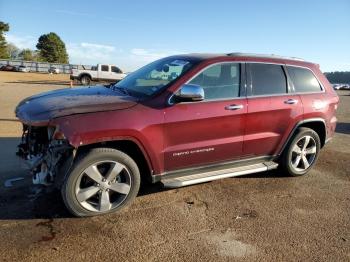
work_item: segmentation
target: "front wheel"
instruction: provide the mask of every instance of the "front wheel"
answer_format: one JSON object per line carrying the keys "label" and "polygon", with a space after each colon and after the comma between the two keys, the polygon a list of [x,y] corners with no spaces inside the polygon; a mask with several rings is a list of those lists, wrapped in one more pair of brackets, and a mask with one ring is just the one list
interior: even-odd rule
{"label": "front wheel", "polygon": [[140,177],[139,170],[136,163],[129,156],[122,152],[111,148],[96,148],[79,158],[72,168],[70,173],[66,177],[61,190],[62,196],[65,204],[69,210],[73,215],[81,217],[99,215],[114,212],[121,209],[132,202],[137,195],[140,185]]}
{"label": "front wheel", "polygon": [[320,139],[318,135],[314,130],[307,128],[299,128],[297,133],[288,145],[283,154],[281,158],[281,166],[283,171],[292,176],[299,176],[304,175],[309,172],[315,163],[318,157],[321,146]]}
{"label": "front wheel", "polygon": [[80,81],[82,84],[83,85],[89,85],[91,81],[91,78],[89,76],[85,75],[81,77]]}

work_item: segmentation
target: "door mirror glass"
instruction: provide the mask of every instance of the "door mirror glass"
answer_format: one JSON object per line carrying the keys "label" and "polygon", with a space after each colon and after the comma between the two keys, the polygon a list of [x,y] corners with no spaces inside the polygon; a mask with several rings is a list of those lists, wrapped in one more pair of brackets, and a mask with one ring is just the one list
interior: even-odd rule
{"label": "door mirror glass", "polygon": [[200,101],[204,100],[204,92],[203,88],[198,85],[190,84],[186,84],[182,86],[178,92],[175,97],[177,102],[185,102],[196,101]]}

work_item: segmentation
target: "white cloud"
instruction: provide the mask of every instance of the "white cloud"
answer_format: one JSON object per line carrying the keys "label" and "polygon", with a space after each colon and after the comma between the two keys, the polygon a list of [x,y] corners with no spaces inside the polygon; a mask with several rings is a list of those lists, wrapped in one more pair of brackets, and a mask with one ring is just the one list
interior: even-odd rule
{"label": "white cloud", "polygon": [[101,44],[83,42],[78,44],[74,43],[67,44],[67,51],[69,55],[71,63],[94,63],[92,64],[99,63],[106,63],[111,62],[123,51],[113,46]]}
{"label": "white cloud", "polygon": [[27,48],[31,49],[35,49],[36,42],[37,40],[35,37],[31,36],[21,36],[10,34],[6,34],[5,37],[7,42],[14,44],[16,46],[21,49],[25,49]]}
{"label": "white cloud", "polygon": [[182,52],[175,51],[163,50],[157,51],[153,49],[147,49],[139,48],[135,48],[130,50],[131,57],[134,59],[142,61],[151,61],[168,56],[181,53]]}
{"label": "white cloud", "polygon": [[83,42],[82,44],[81,42],[81,46],[88,49],[101,50],[107,51],[108,52],[112,52],[116,51],[116,48],[113,46],[107,45],[95,44],[91,43],[87,43]]}

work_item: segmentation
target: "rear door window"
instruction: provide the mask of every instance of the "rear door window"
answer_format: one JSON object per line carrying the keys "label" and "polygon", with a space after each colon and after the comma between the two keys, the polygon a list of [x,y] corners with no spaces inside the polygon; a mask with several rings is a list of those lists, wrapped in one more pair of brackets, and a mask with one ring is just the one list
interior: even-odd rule
{"label": "rear door window", "polygon": [[287,93],[287,80],[282,66],[281,65],[254,63],[249,64],[252,84],[251,96],[271,95],[278,94],[283,94]]}
{"label": "rear door window", "polygon": [[109,66],[107,65],[102,65],[101,67],[101,71],[103,71],[108,72],[109,70]]}
{"label": "rear door window", "polygon": [[295,92],[299,93],[310,92],[318,92],[322,91],[320,84],[314,75],[311,71],[305,68],[296,67],[292,66],[287,66],[288,73],[292,81],[294,86]]}

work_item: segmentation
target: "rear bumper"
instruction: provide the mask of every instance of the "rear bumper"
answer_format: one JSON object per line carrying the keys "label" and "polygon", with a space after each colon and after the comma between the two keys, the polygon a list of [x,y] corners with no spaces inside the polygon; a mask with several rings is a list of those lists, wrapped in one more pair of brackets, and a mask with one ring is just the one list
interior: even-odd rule
{"label": "rear bumper", "polygon": [[329,124],[327,135],[325,142],[326,143],[332,139],[334,135],[336,128],[337,123],[337,119],[336,116],[333,116],[330,121]]}
{"label": "rear bumper", "polygon": [[333,137],[330,137],[325,140],[325,145],[332,140]]}
{"label": "rear bumper", "polygon": [[337,123],[337,119],[336,116],[333,116],[326,126],[326,137],[324,142],[324,146],[325,145],[332,140],[333,137],[335,133]]}
{"label": "rear bumper", "polygon": [[70,80],[75,80],[79,78],[76,76],[70,75]]}

